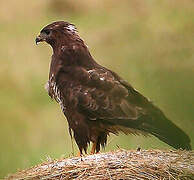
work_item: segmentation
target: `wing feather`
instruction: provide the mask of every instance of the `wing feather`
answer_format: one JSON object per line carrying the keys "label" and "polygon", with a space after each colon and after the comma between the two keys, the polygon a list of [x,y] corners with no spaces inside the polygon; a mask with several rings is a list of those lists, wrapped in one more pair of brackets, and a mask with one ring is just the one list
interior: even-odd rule
{"label": "wing feather", "polygon": [[127,88],[126,88],[117,80],[115,78],[111,73],[102,69],[94,69],[88,71],[89,80],[86,84],[82,84],[82,91],[81,91],[77,94],[78,100],[78,105],[81,111],[88,114],[88,115],[92,120],[97,119],[102,119],[106,120],[115,119],[126,119],[133,120],[137,119],[141,115],[141,111],[139,111],[139,108],[130,103],[127,99],[129,95],[129,92]]}

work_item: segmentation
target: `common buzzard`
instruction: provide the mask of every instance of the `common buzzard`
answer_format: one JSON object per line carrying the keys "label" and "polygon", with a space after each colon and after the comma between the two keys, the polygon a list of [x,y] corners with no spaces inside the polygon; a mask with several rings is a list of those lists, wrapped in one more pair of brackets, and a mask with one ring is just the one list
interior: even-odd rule
{"label": "common buzzard", "polygon": [[86,154],[88,145],[92,142],[93,144],[91,153],[96,153],[100,151],[100,147],[104,147],[107,142],[107,137],[110,133],[117,134],[120,132],[127,134],[144,134],[142,135],[150,134],[155,136],[164,142],[177,149],[181,148],[187,150],[191,149],[189,137],[178,127],[165,116],[161,110],[154,105],[146,98],[138,92],[128,83],[120,77],[114,72],[98,64],[91,55],[85,43],[80,37],[76,28],[73,24],[59,20],[48,25],[41,30],[40,34],[36,39],[36,43],[44,41],[51,45],[53,52],[50,68],[49,79],[47,84],[47,88],[49,96],[57,101],[60,105],[62,110],[68,121],[70,134],[72,133],[75,140],[79,148],[80,154],[82,154],[84,149]]}

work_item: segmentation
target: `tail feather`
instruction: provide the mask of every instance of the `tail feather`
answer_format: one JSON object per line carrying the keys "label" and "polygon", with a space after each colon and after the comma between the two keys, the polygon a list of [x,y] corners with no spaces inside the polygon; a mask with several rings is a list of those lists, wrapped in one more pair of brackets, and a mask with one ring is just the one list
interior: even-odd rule
{"label": "tail feather", "polygon": [[142,131],[150,134],[155,136],[162,141],[175,148],[176,149],[180,149],[191,150],[190,139],[188,135],[182,130],[172,122],[165,117],[165,116],[157,107],[153,106],[151,112],[150,110],[148,115],[144,115],[137,120],[131,120],[123,119],[125,120],[118,119],[114,119],[114,123],[130,128]]}
{"label": "tail feather", "polygon": [[191,150],[190,139],[188,135],[176,125],[165,116],[162,111],[152,104],[150,106],[150,113],[151,118],[149,118],[150,123],[148,123],[148,127],[150,127],[147,129],[149,133],[155,136],[159,139],[173,147],[177,149],[180,149]]}
{"label": "tail feather", "polygon": [[147,124],[147,126],[144,125],[143,128],[145,131],[155,136],[162,141],[175,148],[176,149],[180,149],[191,150],[190,139],[188,135],[182,130],[177,126],[169,120],[163,115],[162,117],[157,117],[157,119],[154,118],[154,121],[151,122]]}

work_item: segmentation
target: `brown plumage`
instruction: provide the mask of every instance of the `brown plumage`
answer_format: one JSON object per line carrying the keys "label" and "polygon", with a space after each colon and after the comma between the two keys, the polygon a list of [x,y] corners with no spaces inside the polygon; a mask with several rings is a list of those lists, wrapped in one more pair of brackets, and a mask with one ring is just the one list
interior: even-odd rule
{"label": "brown plumage", "polygon": [[162,112],[146,98],[136,91],[132,86],[122,79],[115,73],[108,69],[98,64],[93,58],[84,42],[80,37],[74,25],[63,21],[59,21],[48,25],[42,29],[40,34],[36,39],[36,43],[44,41],[51,45],[53,52],[50,68],[49,79],[47,86],[48,93],[50,97],[55,99],[60,105],[62,110],[68,121],[70,134],[72,132],[81,154],[84,149],[85,153],[90,142],[93,142],[92,153],[99,152],[101,146],[104,147],[107,142],[107,136],[110,133],[118,134],[120,132],[127,134],[150,134],[155,136],[166,143],[177,149],[181,148],[187,150],[191,149],[189,137],[179,128],[175,124],[168,120]]}

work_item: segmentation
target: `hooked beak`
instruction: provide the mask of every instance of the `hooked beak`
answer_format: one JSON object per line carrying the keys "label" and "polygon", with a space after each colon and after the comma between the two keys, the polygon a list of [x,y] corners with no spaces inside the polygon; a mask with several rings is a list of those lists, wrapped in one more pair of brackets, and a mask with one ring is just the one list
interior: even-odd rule
{"label": "hooked beak", "polygon": [[35,40],[36,44],[36,45],[40,42],[44,41],[46,40],[42,37],[41,36],[40,34],[39,36],[37,36]]}

